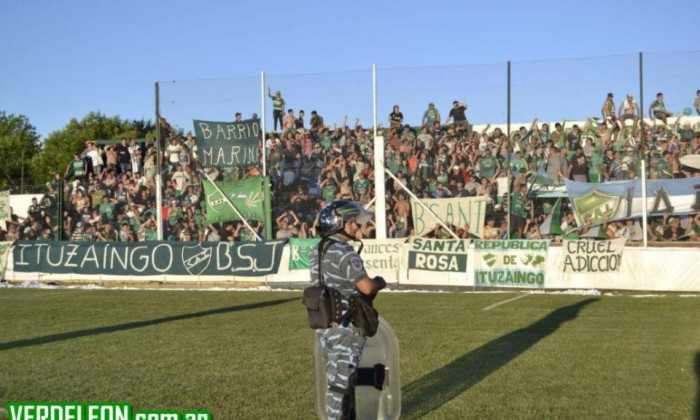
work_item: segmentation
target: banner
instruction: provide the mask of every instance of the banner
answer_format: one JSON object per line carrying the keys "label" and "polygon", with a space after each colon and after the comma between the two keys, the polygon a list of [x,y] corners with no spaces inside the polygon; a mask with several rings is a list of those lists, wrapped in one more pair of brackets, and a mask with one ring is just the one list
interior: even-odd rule
{"label": "banner", "polygon": [[7,265],[7,258],[12,246],[12,242],[0,242],[0,280],[4,279],[4,275]]}
{"label": "banner", "polygon": [[[565,180],[568,196],[573,208],[574,215],[579,226],[583,226],[589,218],[593,220],[593,224],[601,224],[606,217],[610,220],[624,219],[642,216],[643,206],[641,180],[619,181],[600,183],[583,183]],[[658,215],[668,212],[675,214],[689,214],[700,210],[700,178],[690,178],[686,179],[658,180],[646,180],[648,215]]]}
{"label": "banner", "polygon": [[198,151],[197,155],[199,163],[206,167],[229,167],[241,165],[257,165],[260,161],[259,145],[262,137],[261,136],[260,119],[251,119],[240,122],[219,122],[194,120],[194,126]]}
{"label": "banner", "polygon": [[419,237],[410,237],[409,242],[408,261],[409,269],[414,269],[445,272],[466,272],[467,266],[467,256],[469,243],[469,239],[430,239]]}
{"label": "banner", "polygon": [[[237,181],[217,181],[216,184],[219,188],[233,204],[246,220],[254,220],[266,222],[264,206],[264,184],[262,176],[257,176]],[[204,189],[205,198],[204,202],[207,213],[207,224],[237,220],[241,220],[236,214],[227,201],[209,180],[203,178],[202,182]]]}
{"label": "banner", "polygon": [[310,262],[309,258],[311,250],[320,242],[320,239],[308,239],[290,238],[289,241],[290,250],[289,269],[292,270],[303,269],[310,270]]}
{"label": "banner", "polygon": [[10,192],[9,190],[5,191],[0,191],[0,221],[10,220],[11,218]]}
{"label": "banner", "polygon": [[622,257],[625,246],[626,238],[620,238],[611,240],[563,240],[562,250],[564,262],[563,269],[563,273],[596,273],[619,272],[622,261]]}
{"label": "banner", "polygon": [[[471,233],[481,238],[485,221],[486,197],[455,197],[455,198],[421,199],[421,202],[431,210],[447,225],[453,225],[459,228],[463,228],[467,225],[469,225]],[[428,232],[432,231],[438,223],[436,219],[418,203],[414,199],[411,202],[412,207],[413,223],[416,236],[421,236]]]}
{"label": "banner", "polygon": [[475,286],[534,288],[545,288],[545,269],[549,244],[548,240],[491,240],[487,241],[475,240]]}
{"label": "banner", "polygon": [[29,272],[124,275],[143,276],[167,274],[193,276],[201,275],[222,276],[262,276],[278,272],[285,241],[233,243],[224,242],[212,243],[156,242],[108,242],[100,243],[78,242],[46,242],[20,241],[15,244],[13,255],[14,272]]}
{"label": "banner", "polygon": [[384,277],[387,282],[393,282],[398,280],[400,262],[402,247],[406,242],[406,238],[398,239],[371,239],[363,240],[363,247],[361,255],[364,265],[370,277],[379,276]]}

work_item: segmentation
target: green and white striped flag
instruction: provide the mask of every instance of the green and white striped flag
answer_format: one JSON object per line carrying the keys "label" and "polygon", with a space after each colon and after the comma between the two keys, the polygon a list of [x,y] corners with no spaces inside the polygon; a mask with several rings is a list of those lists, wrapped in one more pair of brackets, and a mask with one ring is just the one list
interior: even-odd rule
{"label": "green and white striped flag", "polygon": [[561,235],[564,233],[561,228],[561,212],[562,198],[558,198],[550,213],[545,220],[540,226],[540,233],[543,235]]}

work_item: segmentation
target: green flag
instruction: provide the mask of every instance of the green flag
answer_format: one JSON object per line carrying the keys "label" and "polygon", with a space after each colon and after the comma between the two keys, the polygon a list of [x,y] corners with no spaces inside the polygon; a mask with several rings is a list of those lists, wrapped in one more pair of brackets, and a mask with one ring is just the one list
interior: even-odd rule
{"label": "green flag", "polygon": [[560,197],[556,202],[550,213],[544,221],[540,226],[540,233],[543,235],[561,235],[564,233],[561,229],[561,215],[560,217],[562,201]]}
{"label": "green flag", "polygon": [[310,263],[309,256],[311,251],[320,241],[320,239],[306,239],[290,238],[289,241],[290,249],[289,270],[302,269],[310,269]]}
{"label": "green flag", "polygon": [[236,220],[240,220],[226,199],[227,197],[246,220],[254,220],[265,222],[263,179],[262,175],[238,181],[229,181],[217,182],[216,184],[226,197],[222,196],[213,183],[208,180],[203,180],[205,196],[205,204],[207,212],[207,224]]}

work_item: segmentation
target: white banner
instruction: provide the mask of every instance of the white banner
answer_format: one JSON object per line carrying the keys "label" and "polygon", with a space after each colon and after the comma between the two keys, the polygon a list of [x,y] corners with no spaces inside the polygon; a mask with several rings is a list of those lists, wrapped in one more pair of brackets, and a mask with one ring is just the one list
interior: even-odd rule
{"label": "white banner", "polygon": [[0,221],[10,220],[11,215],[10,192],[9,190],[6,191],[0,191]]}
{"label": "white banner", "polygon": [[475,240],[475,286],[500,287],[545,288],[545,279],[549,240]]}
{"label": "white banner", "polygon": [[564,273],[575,273],[590,274],[594,275],[602,273],[613,272],[619,272],[622,264],[622,256],[625,248],[626,238],[619,238],[611,240],[564,240],[562,247],[563,249],[563,265],[562,269]]}
{"label": "white banner", "polygon": [[369,239],[363,240],[363,245],[361,256],[366,270],[370,277],[379,276],[383,277],[388,282],[396,282],[398,278],[402,246],[406,241],[405,237],[402,239]]}
{"label": "white banner", "polygon": [[12,242],[0,242],[0,280],[4,279],[4,274],[7,267],[8,256],[9,256],[12,244]]}
{"label": "white banner", "polygon": [[[468,224],[471,233],[481,238],[485,220],[486,197],[481,196],[479,197],[463,197],[431,199],[421,199],[421,202],[437,215],[446,225],[453,225],[458,228],[463,228]],[[411,202],[412,207],[413,223],[415,231],[414,236],[422,236],[426,233],[432,231],[438,223],[436,219],[424,208],[413,200]]]}

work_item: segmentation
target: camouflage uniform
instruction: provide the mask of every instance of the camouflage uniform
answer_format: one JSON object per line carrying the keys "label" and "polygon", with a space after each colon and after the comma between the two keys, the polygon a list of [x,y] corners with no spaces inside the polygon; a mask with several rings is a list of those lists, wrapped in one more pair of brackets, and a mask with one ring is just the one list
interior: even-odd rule
{"label": "camouflage uniform", "polygon": [[[354,392],[355,372],[362,354],[366,339],[350,322],[346,326],[340,325],[335,328],[330,328],[316,331],[316,338],[319,342],[328,379],[326,414],[328,420],[354,418]],[[367,276],[362,260],[349,243],[345,242],[341,236],[333,235],[323,257],[322,265],[323,269],[323,279],[326,286],[340,292],[343,301],[344,315],[347,310],[349,298],[360,293],[355,287],[357,281]],[[318,248],[314,248],[310,254],[311,277],[313,285],[318,285]]]}

